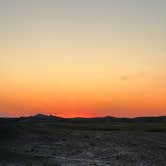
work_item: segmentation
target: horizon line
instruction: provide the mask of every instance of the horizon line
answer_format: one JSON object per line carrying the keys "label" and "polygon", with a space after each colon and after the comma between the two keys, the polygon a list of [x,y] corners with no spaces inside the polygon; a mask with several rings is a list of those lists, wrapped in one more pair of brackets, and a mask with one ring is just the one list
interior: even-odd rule
{"label": "horizon line", "polygon": [[80,118],[79,116],[77,117],[78,116],[73,117],[69,117],[57,116],[52,114],[48,114],[36,113],[38,114],[23,116],[0,116],[1,119],[6,119],[19,118],[17,119],[22,118],[26,118],[39,116],[52,117],[64,119],[75,119],[79,118],[82,119],[86,119],[101,118],[108,118],[108,117],[120,119],[123,118],[128,119],[143,118],[153,118],[166,117],[166,115],[151,115],[147,116],[149,115],[145,116],[132,116],[134,117],[120,116],[121,117],[108,115],[104,116],[99,116],[85,117],[81,116]]}

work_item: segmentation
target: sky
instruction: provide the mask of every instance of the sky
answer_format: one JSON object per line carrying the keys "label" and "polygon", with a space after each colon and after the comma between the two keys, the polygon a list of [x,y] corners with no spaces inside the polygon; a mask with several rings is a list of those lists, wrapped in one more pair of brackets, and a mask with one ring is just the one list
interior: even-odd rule
{"label": "sky", "polygon": [[0,0],[0,106],[0,116],[24,116],[33,115],[38,113],[49,114],[65,117],[82,117],[111,116],[124,117],[147,116],[155,116],[166,115],[166,49],[165,45],[166,41],[166,0],[58,0]]}

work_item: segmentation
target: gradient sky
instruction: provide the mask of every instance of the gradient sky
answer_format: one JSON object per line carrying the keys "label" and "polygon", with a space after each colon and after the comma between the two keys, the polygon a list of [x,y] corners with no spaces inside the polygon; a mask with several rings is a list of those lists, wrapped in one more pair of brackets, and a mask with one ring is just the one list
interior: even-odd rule
{"label": "gradient sky", "polygon": [[59,116],[68,117],[85,116],[83,117],[100,116],[107,116],[105,115],[130,117],[137,116],[149,116],[166,115],[166,7],[166,0],[0,0],[0,82],[0,116],[15,116],[32,115],[37,113],[54,114]]}

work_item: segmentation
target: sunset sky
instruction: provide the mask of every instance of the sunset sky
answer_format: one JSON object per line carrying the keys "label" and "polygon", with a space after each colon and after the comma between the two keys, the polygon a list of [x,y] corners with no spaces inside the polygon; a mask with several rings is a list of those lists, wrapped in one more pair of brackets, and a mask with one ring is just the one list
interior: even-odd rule
{"label": "sunset sky", "polygon": [[38,113],[51,114],[64,117],[74,117],[115,116],[120,117],[153,116],[166,115],[166,0],[0,0],[0,106],[0,116],[24,116],[33,115]]}

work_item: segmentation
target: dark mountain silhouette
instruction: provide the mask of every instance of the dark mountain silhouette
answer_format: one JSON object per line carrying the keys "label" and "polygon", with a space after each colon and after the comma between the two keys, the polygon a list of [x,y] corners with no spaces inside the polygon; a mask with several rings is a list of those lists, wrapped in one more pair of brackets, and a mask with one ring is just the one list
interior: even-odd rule
{"label": "dark mountain silhouette", "polygon": [[41,114],[37,114],[33,116],[22,117],[18,118],[0,118],[0,123],[7,122],[25,121],[58,121],[78,123],[87,122],[97,123],[98,122],[131,122],[142,122],[146,123],[153,122],[166,122],[166,116],[158,116],[154,117],[150,116],[144,117],[124,118],[122,117],[119,118],[111,116],[99,117],[85,118],[81,117],[69,118],[64,118],[56,116],[50,115]]}

